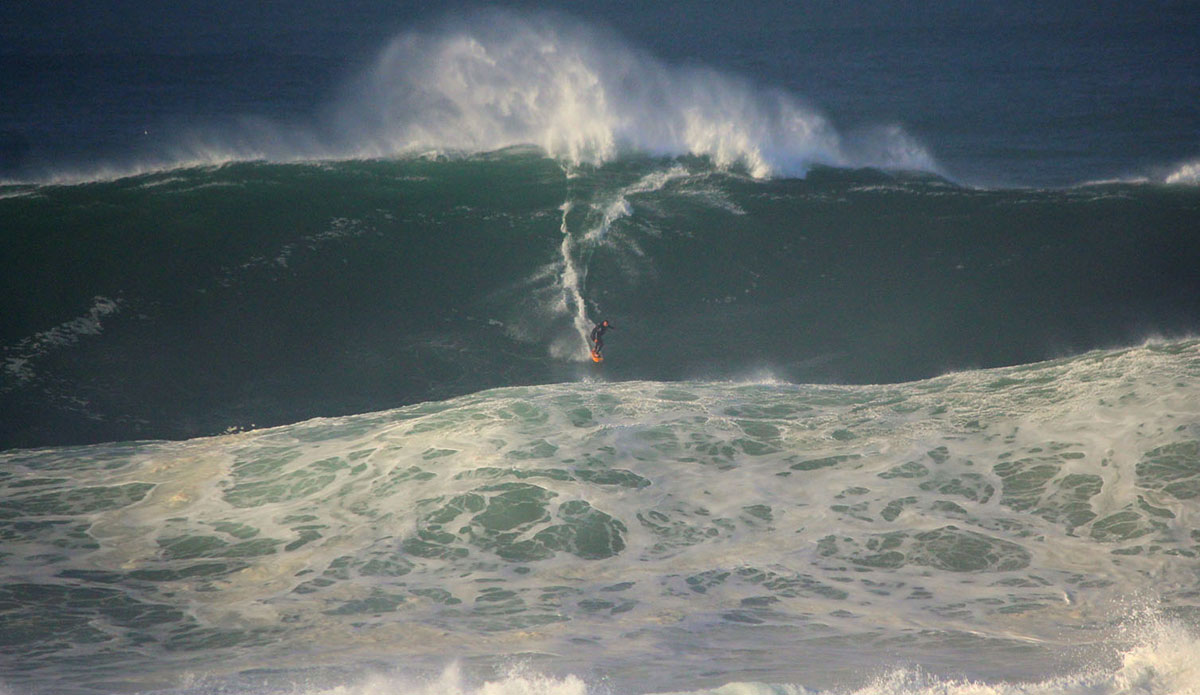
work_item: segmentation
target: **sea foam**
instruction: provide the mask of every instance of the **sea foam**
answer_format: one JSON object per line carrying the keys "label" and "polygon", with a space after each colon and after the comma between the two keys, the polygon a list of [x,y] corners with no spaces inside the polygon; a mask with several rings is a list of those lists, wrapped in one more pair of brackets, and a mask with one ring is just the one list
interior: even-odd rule
{"label": "sea foam", "polygon": [[[1138,640],[1093,667],[1039,681],[991,681],[945,677],[917,667],[896,668],[857,684],[829,687],[818,687],[799,683],[727,682],[715,687],[652,693],[656,695],[1192,695],[1200,691],[1200,640],[1180,624],[1169,620],[1156,620],[1139,631]],[[219,691],[263,695],[480,695],[641,695],[644,690],[616,686],[602,679],[588,680],[572,674],[558,675],[543,673],[519,661],[488,677],[467,674],[457,662],[436,673],[419,677],[394,671],[375,673],[351,682],[336,684],[315,684],[245,689],[226,686]],[[181,693],[206,692],[217,684],[209,682],[171,692]]]}

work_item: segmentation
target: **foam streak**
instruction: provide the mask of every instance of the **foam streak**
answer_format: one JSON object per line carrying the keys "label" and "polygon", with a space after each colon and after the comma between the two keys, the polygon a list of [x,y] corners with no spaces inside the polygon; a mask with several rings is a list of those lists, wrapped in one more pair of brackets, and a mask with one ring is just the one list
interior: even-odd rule
{"label": "foam streak", "polygon": [[560,254],[562,261],[562,270],[559,280],[562,291],[561,299],[563,312],[572,314],[574,326],[580,337],[580,350],[576,353],[572,351],[580,361],[586,359],[589,351],[588,341],[589,323],[586,313],[586,308],[582,294],[582,277],[575,261],[575,246],[568,225],[568,216],[572,208],[570,200],[561,207],[563,213],[561,226],[562,240],[560,247]]}

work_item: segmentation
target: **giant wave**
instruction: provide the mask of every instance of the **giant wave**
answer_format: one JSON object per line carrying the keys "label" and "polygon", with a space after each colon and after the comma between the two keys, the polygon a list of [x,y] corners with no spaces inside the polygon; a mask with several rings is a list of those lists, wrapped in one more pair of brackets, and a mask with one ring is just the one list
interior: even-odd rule
{"label": "giant wave", "polygon": [[[0,168],[26,182],[0,186],[0,693],[25,693],[599,695],[1192,695],[1199,692],[1196,499],[1200,494],[1200,298],[1197,165],[1172,129],[1189,105],[1129,89],[1185,83],[1190,76],[1154,62],[1193,40],[1159,15],[1125,48],[1090,22],[1073,38],[1058,24],[1018,23],[1028,51],[944,49],[981,35],[949,22],[946,46],[929,50],[926,27],[843,42],[857,62],[820,62],[843,35],[817,26],[741,51],[763,32],[750,20],[712,53],[656,41],[665,59],[563,15],[482,10],[410,27],[345,79],[312,77],[340,58],[281,54],[186,55],[143,75],[147,54],[3,57],[29,80],[6,105]],[[1096,181],[1063,189],[978,189],[956,183],[930,153],[982,180]],[[789,90],[674,58],[699,54],[785,81]],[[604,365],[587,360],[587,330],[602,317],[615,322]],[[991,99],[964,99],[957,80],[1004,73]],[[1055,98],[1062,85],[1097,86],[1092,58],[1112,59],[1123,79]],[[880,115],[901,112],[932,149]],[[305,89],[341,81],[318,108]],[[336,30],[320,18],[312,36],[321,44]],[[795,37],[816,41],[799,61]]]}
{"label": "giant wave", "polygon": [[0,242],[1,400],[0,445],[25,446],[148,438],[186,438],[239,426],[286,424],[318,415],[351,414],[507,386],[595,377],[584,346],[590,321],[609,318],[617,325],[603,379],[731,379],[766,374],[790,382],[893,382],[929,377],[951,370],[1017,364],[1197,330],[1196,188],[1117,184],[1058,191],[980,191],[921,174],[817,167],[805,178],[759,180],[718,167],[710,159],[625,157],[600,166],[568,167],[535,151],[517,148],[488,155],[292,165],[256,163],[189,169],[87,185],[19,187],[0,202],[8,228]]}

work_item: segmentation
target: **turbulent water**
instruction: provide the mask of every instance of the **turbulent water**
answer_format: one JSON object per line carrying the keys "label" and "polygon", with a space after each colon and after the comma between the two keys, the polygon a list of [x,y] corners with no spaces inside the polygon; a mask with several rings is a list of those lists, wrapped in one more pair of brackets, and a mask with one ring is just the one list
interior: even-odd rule
{"label": "turbulent water", "polygon": [[[754,3],[678,11],[605,0],[577,4],[578,18],[534,10],[458,11],[433,19],[402,3],[347,0],[333,17],[302,2],[212,6],[189,0],[131,13],[134,3],[100,0],[72,11],[28,2],[0,9],[0,695],[167,693],[174,695],[1200,695],[1200,207],[1197,10],[1187,2],[1109,6],[1103,13],[1064,3]],[[609,319],[604,363],[589,360],[588,331]]]}
{"label": "turbulent water", "polygon": [[[8,452],[3,461],[4,638],[12,675],[54,692],[160,687],[187,673],[204,674],[183,691],[224,692],[233,676],[255,692],[437,692],[636,693],[691,690],[744,681],[880,691],[987,692],[943,678],[1039,679],[1063,669],[1069,675],[1036,685],[991,687],[999,692],[1194,693],[1199,642],[1182,631],[1198,611],[1195,498],[1200,492],[1200,342],[1188,341],[1101,352],[1021,367],[960,373],[894,386],[800,386],[773,382],[577,383],[497,389],[434,403],[182,442],[149,442]],[[515,657],[526,668],[486,687],[436,669],[452,658],[465,670]],[[729,686],[719,692],[795,692],[787,687]]]}

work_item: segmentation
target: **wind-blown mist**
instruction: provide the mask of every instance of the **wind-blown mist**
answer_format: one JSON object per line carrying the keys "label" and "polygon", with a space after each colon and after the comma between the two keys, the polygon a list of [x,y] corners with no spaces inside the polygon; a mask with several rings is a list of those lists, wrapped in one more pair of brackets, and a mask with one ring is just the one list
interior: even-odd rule
{"label": "wind-blown mist", "polygon": [[486,13],[466,23],[398,37],[384,52],[341,107],[337,124],[349,150],[360,156],[387,156],[428,150],[478,152],[534,144],[553,157],[573,164],[605,162],[627,151],[669,156],[690,154],[709,157],[719,166],[742,166],[758,178],[776,173],[801,174],[814,164],[932,169],[932,159],[897,127],[885,128],[847,146],[829,122],[794,96],[707,68],[670,66],[604,32],[552,17]]}
{"label": "wind-blown mist", "polygon": [[741,169],[756,177],[803,175],[814,165],[937,171],[933,158],[897,124],[883,124],[846,137],[796,95],[709,67],[672,65],[630,46],[615,34],[559,15],[486,11],[399,35],[316,114],[280,120],[249,115],[191,128],[130,157],[130,161],[57,170],[46,179],[61,183],[105,179],[178,167],[248,161],[292,162],[485,153],[516,146],[531,146],[569,166],[604,163],[626,154],[705,157],[718,167]]}

